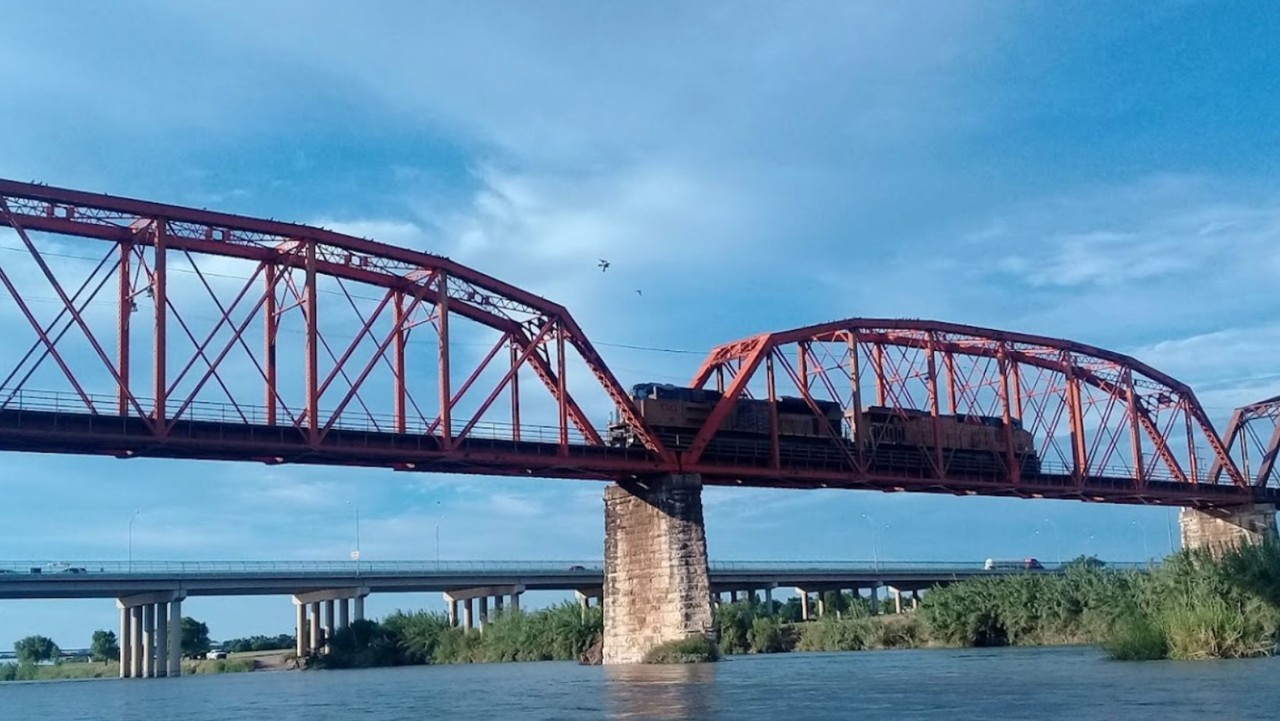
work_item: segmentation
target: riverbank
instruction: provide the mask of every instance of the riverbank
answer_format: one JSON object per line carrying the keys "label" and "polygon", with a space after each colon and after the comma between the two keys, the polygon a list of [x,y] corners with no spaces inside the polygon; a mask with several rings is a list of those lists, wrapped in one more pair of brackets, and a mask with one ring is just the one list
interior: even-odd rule
{"label": "riverbank", "polygon": [[[119,678],[119,662],[66,661],[62,663],[44,664],[0,663],[0,681],[47,681]],[[291,653],[281,652],[261,652],[252,654],[236,655],[227,659],[205,660],[183,660],[182,671],[184,675],[200,675],[250,672],[288,669],[292,666]]]}

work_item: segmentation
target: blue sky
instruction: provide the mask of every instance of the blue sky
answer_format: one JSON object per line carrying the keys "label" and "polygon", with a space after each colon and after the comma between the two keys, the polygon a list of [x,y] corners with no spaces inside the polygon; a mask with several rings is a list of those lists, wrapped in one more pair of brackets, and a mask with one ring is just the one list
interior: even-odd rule
{"label": "blue sky", "polygon": [[[624,382],[688,380],[706,348],[745,335],[853,315],[925,317],[1071,338],[1131,353],[1193,385],[1220,427],[1233,406],[1280,391],[1271,353],[1280,337],[1272,280],[1280,264],[1277,165],[1280,59],[1274,51],[1280,15],[1264,3],[674,3],[381,3],[277,2],[40,3],[9,9],[0,31],[0,176],[326,225],[445,255],[566,304]],[[125,558],[132,512],[136,559],[344,559],[353,544],[352,500],[361,507],[363,551],[368,559],[433,559],[438,524],[443,559],[593,558],[602,555],[602,485],[578,482],[411,475],[371,471],[5,454],[0,460],[0,558]],[[1172,512],[1070,503],[858,493],[716,490],[705,495],[711,556],[720,559],[869,559],[877,528],[886,559],[953,560],[1088,553],[1131,560],[1167,550]],[[0,602],[0,644],[34,631],[75,647],[117,622],[111,602]],[[289,631],[293,609],[282,599],[193,600],[187,611],[209,622],[215,637]],[[417,596],[373,599],[369,612],[442,603]]]}

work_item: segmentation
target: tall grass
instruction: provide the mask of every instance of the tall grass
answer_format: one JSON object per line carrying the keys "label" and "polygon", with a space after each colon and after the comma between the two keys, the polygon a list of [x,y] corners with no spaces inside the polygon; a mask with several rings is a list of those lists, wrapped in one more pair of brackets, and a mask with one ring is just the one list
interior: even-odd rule
{"label": "tall grass", "polygon": [[505,610],[495,615],[482,631],[450,627],[444,614],[396,611],[380,623],[369,621],[359,622],[333,636],[330,653],[312,659],[311,665],[326,668],[368,667],[373,666],[555,660],[575,660],[602,631],[603,619],[600,608],[588,609],[585,618],[578,604],[567,602],[533,612]]}

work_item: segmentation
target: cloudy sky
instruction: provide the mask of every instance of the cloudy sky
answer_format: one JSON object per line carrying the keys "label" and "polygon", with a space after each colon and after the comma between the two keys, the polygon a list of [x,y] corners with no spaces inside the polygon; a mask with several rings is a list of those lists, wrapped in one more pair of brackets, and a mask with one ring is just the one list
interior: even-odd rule
{"label": "cloudy sky", "polygon": [[[1220,427],[1233,405],[1280,392],[1272,353],[1280,336],[1273,290],[1280,223],[1277,15],[1261,4],[1059,2],[526,3],[136,2],[102,5],[62,1],[12,7],[0,27],[0,176],[319,224],[451,257],[567,305],[622,381],[686,381],[710,346],[752,333],[856,315],[932,318],[1065,337],[1131,353],[1193,385]],[[6,454],[0,461],[0,559],[124,559],[131,516],[135,559],[344,559],[352,545],[357,504],[366,559],[427,559],[450,559],[591,559],[602,555],[602,485],[578,482],[397,474],[388,472]],[[1089,553],[1128,560],[1167,551],[1174,515],[1168,511],[1050,502],[836,492],[712,491],[705,496],[712,559],[869,559],[954,560]],[[0,643],[37,631],[73,648],[117,622],[112,603],[102,602],[0,602]],[[283,599],[193,600],[186,610],[210,623],[215,638],[290,630],[293,609]],[[370,612],[441,603],[436,596],[371,600]]]}

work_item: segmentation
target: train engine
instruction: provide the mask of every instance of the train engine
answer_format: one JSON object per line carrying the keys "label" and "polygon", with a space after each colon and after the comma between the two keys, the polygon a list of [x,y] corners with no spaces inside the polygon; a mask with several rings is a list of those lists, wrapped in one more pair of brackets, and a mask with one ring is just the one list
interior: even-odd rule
{"label": "train engine", "polygon": [[[1036,476],[1041,470],[1032,435],[1014,418],[1006,429],[1003,418],[968,414],[932,416],[928,411],[872,406],[857,413],[831,401],[785,397],[776,402],[777,448],[780,463],[847,470],[851,456],[862,458],[869,464],[870,470],[898,474],[931,473],[932,466],[940,457],[947,474],[997,476],[1008,476],[1008,448],[1011,440],[1016,463],[1023,478]],[[643,383],[633,386],[630,395],[641,416],[665,446],[677,452],[688,448],[724,395],[717,391],[657,383]],[[747,465],[769,464],[775,452],[770,404],[767,400],[740,398],[702,453],[707,461]],[[615,417],[608,429],[609,444],[626,448],[641,445],[630,426]],[[861,434],[856,431],[859,421],[866,426]]]}

